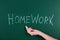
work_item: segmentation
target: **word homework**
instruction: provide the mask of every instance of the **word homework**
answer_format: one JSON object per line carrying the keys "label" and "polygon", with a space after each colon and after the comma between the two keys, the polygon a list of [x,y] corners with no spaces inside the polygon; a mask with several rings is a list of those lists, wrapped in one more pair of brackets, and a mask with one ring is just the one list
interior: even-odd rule
{"label": "word homework", "polygon": [[10,25],[19,23],[22,24],[20,23],[29,24],[34,24],[32,23],[37,24],[48,24],[53,25],[53,21],[52,21],[54,17],[54,15],[48,16],[43,16],[45,17],[38,15],[40,14],[35,15],[35,17],[32,13],[29,17],[28,15],[26,16],[14,16],[13,12],[12,14],[8,14],[8,24]]}

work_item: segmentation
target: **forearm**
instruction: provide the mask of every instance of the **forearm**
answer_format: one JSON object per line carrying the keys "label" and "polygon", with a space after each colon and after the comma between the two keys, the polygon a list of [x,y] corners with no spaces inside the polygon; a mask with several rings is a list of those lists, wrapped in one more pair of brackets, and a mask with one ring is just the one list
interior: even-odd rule
{"label": "forearm", "polygon": [[43,37],[44,39],[49,40],[58,40],[54,38],[40,31],[39,31],[38,35]]}

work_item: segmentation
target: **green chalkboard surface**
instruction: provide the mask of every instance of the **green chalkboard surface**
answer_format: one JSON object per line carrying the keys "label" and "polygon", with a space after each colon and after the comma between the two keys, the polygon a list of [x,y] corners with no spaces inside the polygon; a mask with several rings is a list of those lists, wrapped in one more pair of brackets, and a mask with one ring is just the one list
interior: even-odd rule
{"label": "green chalkboard surface", "polygon": [[43,40],[45,39],[39,36],[32,36],[27,33],[25,29],[25,26],[31,27],[35,29],[39,30],[55,38],[60,39],[60,1],[54,0],[0,0],[0,40]]}

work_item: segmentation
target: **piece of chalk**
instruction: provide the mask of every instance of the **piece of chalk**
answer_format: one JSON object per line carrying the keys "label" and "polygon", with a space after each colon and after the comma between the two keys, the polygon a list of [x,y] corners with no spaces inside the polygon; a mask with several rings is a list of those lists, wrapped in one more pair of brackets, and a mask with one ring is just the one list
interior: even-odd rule
{"label": "piece of chalk", "polygon": [[29,28],[27,26],[24,27]]}

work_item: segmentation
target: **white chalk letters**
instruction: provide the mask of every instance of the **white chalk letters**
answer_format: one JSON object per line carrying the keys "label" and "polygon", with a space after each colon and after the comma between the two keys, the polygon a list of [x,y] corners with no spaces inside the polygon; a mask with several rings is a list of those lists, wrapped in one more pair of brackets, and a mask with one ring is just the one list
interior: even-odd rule
{"label": "white chalk letters", "polygon": [[54,15],[48,16],[46,16],[42,17],[44,16],[39,16],[39,14],[38,14],[34,16],[33,15],[32,13],[29,17],[28,15],[26,16],[14,16],[13,12],[12,14],[8,14],[8,23],[9,25],[17,23],[22,23],[29,24],[27,23],[33,24],[31,23],[38,24],[49,24],[53,25],[53,21],[52,21],[54,17]]}

